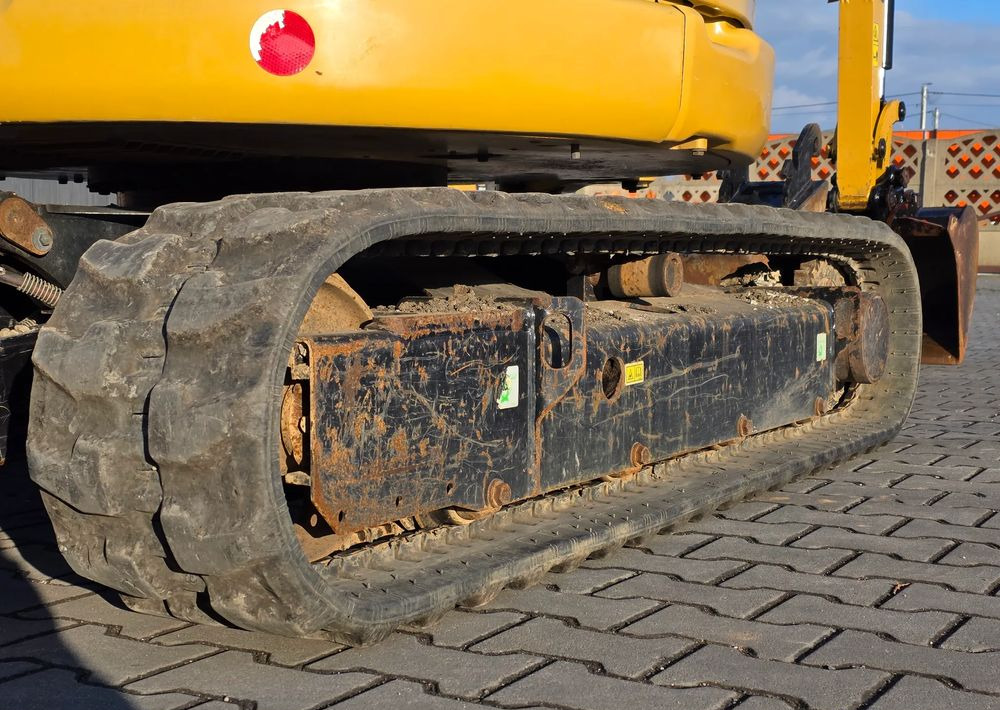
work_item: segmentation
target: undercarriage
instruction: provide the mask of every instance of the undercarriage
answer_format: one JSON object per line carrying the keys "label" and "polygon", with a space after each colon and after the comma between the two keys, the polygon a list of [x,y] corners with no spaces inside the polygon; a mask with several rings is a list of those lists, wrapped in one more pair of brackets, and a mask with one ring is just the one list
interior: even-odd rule
{"label": "undercarriage", "polygon": [[29,459],[67,558],[78,572],[118,590],[132,607],[196,621],[216,620],[285,634],[329,636],[352,643],[372,642],[401,626],[426,624],[456,605],[484,603],[505,586],[520,586],[763,489],[873,447],[899,430],[912,401],[920,352],[919,294],[909,251],[888,227],[861,218],[736,205],[705,205],[537,194],[467,193],[434,188],[251,196],[159,208],[136,233],[92,247],[38,341]]}

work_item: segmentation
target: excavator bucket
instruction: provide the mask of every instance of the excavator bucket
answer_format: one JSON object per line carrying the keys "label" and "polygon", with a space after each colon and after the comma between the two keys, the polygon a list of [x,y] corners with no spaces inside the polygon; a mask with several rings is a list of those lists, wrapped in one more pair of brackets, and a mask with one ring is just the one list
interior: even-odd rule
{"label": "excavator bucket", "polygon": [[979,248],[979,231],[977,218],[973,209],[967,208],[928,208],[919,210],[916,216],[899,219],[895,225],[898,232],[902,235],[914,258],[920,282],[924,332],[922,350],[922,363],[957,365],[964,361],[975,296]]}

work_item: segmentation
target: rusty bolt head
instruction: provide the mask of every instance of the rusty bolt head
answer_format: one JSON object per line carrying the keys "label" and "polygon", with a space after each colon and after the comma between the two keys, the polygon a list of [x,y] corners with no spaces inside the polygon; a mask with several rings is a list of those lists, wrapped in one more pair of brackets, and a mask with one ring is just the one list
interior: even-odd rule
{"label": "rusty bolt head", "polygon": [[509,503],[512,499],[512,491],[510,485],[501,479],[494,479],[488,486],[486,497],[486,504],[489,509],[496,510]]}
{"label": "rusty bolt head", "polygon": [[745,415],[741,415],[737,423],[737,432],[740,438],[745,438],[749,436],[753,433],[753,425],[751,420]]}
{"label": "rusty bolt head", "polygon": [[32,234],[32,240],[36,247],[42,249],[51,247],[53,240],[51,231],[45,227],[37,227]]}
{"label": "rusty bolt head", "polygon": [[823,397],[816,397],[814,404],[814,412],[815,416],[821,416],[825,414],[828,410],[828,405],[826,401]]}

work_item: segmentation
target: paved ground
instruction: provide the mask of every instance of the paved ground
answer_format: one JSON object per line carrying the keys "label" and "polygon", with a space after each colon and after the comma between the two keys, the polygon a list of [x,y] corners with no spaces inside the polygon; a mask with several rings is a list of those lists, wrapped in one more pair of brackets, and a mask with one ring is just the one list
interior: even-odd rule
{"label": "paved ground", "polygon": [[21,472],[8,468],[0,480],[0,706],[14,708],[176,709],[422,708],[541,707],[603,710],[607,708],[786,708],[906,710],[1000,708],[1000,406],[1000,320],[1000,277],[981,278],[972,354],[963,368],[925,370],[915,412],[901,437],[874,454],[758,497],[636,549],[627,549],[566,575],[551,575],[533,590],[505,592],[484,610],[454,612],[429,633],[403,633],[372,649],[354,650],[315,640],[292,640],[221,628],[202,627],[128,612],[83,584],[61,561],[33,490]]}

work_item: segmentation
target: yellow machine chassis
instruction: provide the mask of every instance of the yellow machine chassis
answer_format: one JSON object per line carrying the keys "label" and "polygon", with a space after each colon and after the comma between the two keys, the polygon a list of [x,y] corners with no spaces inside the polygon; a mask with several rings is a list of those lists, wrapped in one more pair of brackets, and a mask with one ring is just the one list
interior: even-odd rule
{"label": "yellow machine chassis", "polygon": [[33,0],[0,4],[0,72],[4,77],[3,123],[122,122],[198,122],[234,124],[285,124],[590,137],[720,153],[751,160],[766,138],[774,61],[772,49],[746,26],[753,12],[753,0],[704,2],[700,9],[648,0],[510,0],[502,4],[432,0],[303,0],[287,7],[308,20],[316,36],[317,52],[305,71],[285,78],[262,71],[249,52],[248,37],[257,18],[276,7],[273,0],[180,0],[144,4],[138,13],[132,0],[91,0],[85,3]]}

